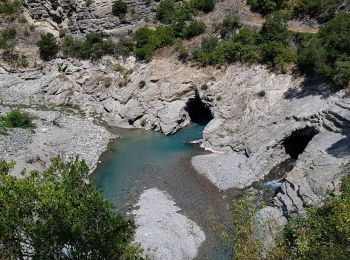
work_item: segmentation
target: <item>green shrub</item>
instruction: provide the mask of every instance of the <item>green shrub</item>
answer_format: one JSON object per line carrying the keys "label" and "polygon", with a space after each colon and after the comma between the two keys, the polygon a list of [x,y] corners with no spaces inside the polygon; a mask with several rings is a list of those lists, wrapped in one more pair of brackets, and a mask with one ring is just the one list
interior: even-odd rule
{"label": "green shrub", "polygon": [[4,28],[0,33],[0,49],[9,49],[14,47],[14,44],[16,37],[17,32],[16,31],[14,28]]}
{"label": "green shrub", "polygon": [[296,53],[291,47],[287,46],[280,42],[272,41],[263,44],[262,49],[263,61],[268,65],[275,69],[280,70],[278,71],[284,72],[286,71],[286,67],[287,65],[295,62],[296,60]]}
{"label": "green shrub", "polygon": [[299,66],[302,71],[307,72],[316,73],[332,80],[335,84],[346,87],[350,84],[349,70],[350,50],[350,31],[346,28],[350,28],[350,14],[338,14],[335,18],[326,23],[321,29],[318,35],[312,37],[308,37],[302,41],[297,60]]}
{"label": "green shrub", "polygon": [[180,39],[176,44],[176,50],[178,53],[178,59],[182,62],[187,62],[187,61],[189,57],[189,51]]}
{"label": "green shrub", "polygon": [[22,259],[26,258],[41,259],[139,259],[140,250],[137,246],[131,245],[135,226],[132,222],[113,212],[113,206],[104,198],[93,183],[89,182],[89,169],[85,162],[77,159],[65,162],[60,157],[52,158],[52,165],[44,172],[40,173],[36,171],[27,174],[21,178],[7,175],[8,169],[12,167],[11,162],[4,166],[0,163],[0,181],[1,185],[0,194],[0,206],[1,210],[0,219],[0,242],[1,246],[0,259]]}
{"label": "green shrub", "polygon": [[270,13],[281,9],[285,4],[288,0],[248,0],[247,3],[251,6],[254,11],[257,11],[265,15]]}
{"label": "green shrub", "polygon": [[135,45],[133,40],[129,38],[121,38],[117,44],[116,43],[115,52],[119,55],[126,57],[131,53],[135,50],[134,49]]}
{"label": "green shrub", "polygon": [[143,80],[139,82],[139,88],[141,89],[145,87],[146,86],[146,82]]}
{"label": "green shrub", "polygon": [[199,35],[205,32],[206,27],[205,23],[201,21],[193,21],[183,28],[182,33],[182,37],[187,38],[191,38],[198,35]]}
{"label": "green shrub", "polygon": [[21,1],[17,0],[11,1],[13,0],[5,0],[0,3],[0,14],[11,15],[12,15],[18,12],[21,7],[22,6]]}
{"label": "green shrub", "polygon": [[258,92],[258,96],[261,97],[265,97],[266,95],[266,91],[264,90],[262,90]]}
{"label": "green shrub", "polygon": [[86,35],[84,40],[75,39],[69,36],[64,37],[61,47],[64,54],[77,58],[84,59],[100,59],[103,55],[112,54],[115,52],[115,45],[109,38],[105,38],[102,33],[93,32]]}
{"label": "green shrub", "polygon": [[117,16],[120,17],[124,17],[126,14],[128,10],[127,4],[121,0],[117,0],[119,1],[115,1],[112,6],[112,13]]}
{"label": "green shrub", "polygon": [[232,15],[226,15],[222,22],[216,28],[220,35],[223,39],[227,38],[235,33],[235,31],[241,27],[240,19],[236,16]]}
{"label": "green shrub", "polygon": [[[309,16],[315,18],[317,18],[321,16],[324,16],[325,13],[330,14],[334,14],[335,10],[338,6],[344,2],[343,0],[298,0],[294,8],[294,16],[299,17]],[[332,18],[327,15],[325,18],[327,19]]]}
{"label": "green shrub", "polygon": [[286,42],[286,43],[290,40],[291,36],[291,32],[288,30],[288,26],[287,23],[289,19],[290,16],[288,12],[282,11],[277,11],[267,16],[260,33],[264,41],[271,41]]}
{"label": "green shrub", "polygon": [[167,24],[169,24],[174,20],[176,13],[175,1],[173,0],[162,0],[159,5],[157,9],[157,11],[156,18],[161,22]]}
{"label": "green shrub", "polygon": [[0,121],[2,126],[8,128],[31,128],[35,127],[34,123],[32,122],[32,118],[28,113],[22,112],[19,110],[12,110],[4,116],[0,117]]}
{"label": "green shrub", "polygon": [[157,30],[152,30],[146,27],[139,28],[134,35],[134,39],[136,43],[135,54],[138,59],[143,60],[150,60],[152,56],[154,51],[157,49],[173,43],[176,39],[174,29],[170,26],[161,26],[155,29]]}
{"label": "green shrub", "polygon": [[46,34],[41,36],[41,39],[38,41],[37,46],[39,47],[40,55],[44,60],[49,60],[55,57],[59,49],[55,38],[53,34],[49,33]]}
{"label": "green shrub", "polygon": [[194,8],[200,11],[206,12],[207,13],[213,11],[215,6],[215,0],[193,0],[193,4]]}
{"label": "green shrub", "polygon": [[349,245],[350,237],[350,177],[348,176],[343,179],[341,186],[341,195],[328,199],[323,207],[317,208],[309,208],[307,217],[294,217],[290,219],[284,230],[281,244],[286,248],[286,254],[295,259],[350,259]]}

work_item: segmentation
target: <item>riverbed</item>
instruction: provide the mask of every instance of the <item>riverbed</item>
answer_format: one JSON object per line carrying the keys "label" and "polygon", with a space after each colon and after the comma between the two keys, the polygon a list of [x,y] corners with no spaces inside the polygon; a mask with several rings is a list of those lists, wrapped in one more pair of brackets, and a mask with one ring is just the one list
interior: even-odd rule
{"label": "riverbed", "polygon": [[143,191],[150,188],[156,188],[169,194],[180,208],[182,213],[199,225],[206,234],[206,240],[199,249],[198,259],[232,259],[231,247],[222,239],[220,224],[229,225],[229,206],[232,199],[232,192],[222,192],[205,178],[197,173],[191,165],[191,157],[200,154],[208,153],[195,144],[190,144],[186,141],[201,139],[204,125],[194,123],[173,135],[167,136],[160,133],[138,129],[131,129],[109,128],[113,132],[121,137],[110,143],[108,151],[102,155],[100,164],[95,171],[95,183],[107,199],[112,202],[115,207],[115,211],[128,216]]}

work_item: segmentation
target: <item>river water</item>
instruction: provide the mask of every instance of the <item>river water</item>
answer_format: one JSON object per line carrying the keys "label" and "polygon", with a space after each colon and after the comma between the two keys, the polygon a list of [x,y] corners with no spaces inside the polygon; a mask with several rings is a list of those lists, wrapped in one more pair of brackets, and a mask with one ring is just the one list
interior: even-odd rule
{"label": "river water", "polygon": [[168,193],[181,209],[181,213],[193,220],[202,228],[206,235],[206,240],[199,249],[198,259],[232,259],[231,247],[222,239],[220,224],[229,225],[228,212],[229,205],[232,200],[232,193],[221,192],[205,178],[194,171],[191,165],[191,156],[207,153],[197,145],[185,143],[186,141],[201,139],[204,126],[194,123],[175,134],[168,136],[156,132],[137,129],[124,129],[110,128],[111,131],[122,137],[110,143],[110,149],[101,158],[101,163],[94,173],[95,183],[107,199],[113,203],[116,211],[122,214],[126,214],[132,210],[132,205],[137,202],[139,196],[143,190],[150,188],[157,188]]}

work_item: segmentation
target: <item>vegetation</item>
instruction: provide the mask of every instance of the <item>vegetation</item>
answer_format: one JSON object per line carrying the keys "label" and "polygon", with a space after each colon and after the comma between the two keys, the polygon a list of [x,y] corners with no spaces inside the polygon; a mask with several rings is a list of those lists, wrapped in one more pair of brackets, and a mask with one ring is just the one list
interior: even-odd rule
{"label": "vegetation", "polygon": [[215,0],[193,0],[193,5],[196,9],[207,13],[213,11],[215,6]]}
{"label": "vegetation", "polygon": [[93,32],[86,35],[84,40],[74,39],[73,37],[69,36],[64,37],[61,47],[64,54],[77,58],[82,59],[100,59],[103,55],[112,54],[115,52],[115,44],[109,39],[105,37],[102,33]]}
{"label": "vegetation", "polygon": [[331,80],[336,84],[340,86],[350,86],[350,31],[347,29],[350,28],[350,14],[339,14],[333,19],[325,24],[321,29],[319,34],[315,36],[309,36],[302,38],[300,50],[298,54],[298,64],[302,71],[319,74]]}
{"label": "vegetation", "polygon": [[6,49],[4,50],[12,49],[14,46],[15,41],[17,32],[16,31],[14,28],[6,28],[0,31],[0,49]]}
{"label": "vegetation", "polygon": [[198,35],[202,34],[205,31],[206,27],[205,23],[201,21],[194,21],[185,26],[184,27],[182,30],[181,36],[184,38],[191,38]]}
{"label": "vegetation", "polygon": [[323,20],[328,20],[332,17],[335,12],[335,10],[339,5],[343,3],[343,0],[299,0],[294,7],[293,12],[295,17],[302,17],[309,16],[314,18],[318,18],[322,15],[324,16]]}
{"label": "vegetation", "polygon": [[5,169],[0,175],[0,206],[1,210],[0,221],[0,240],[1,248],[0,259],[21,259],[25,258],[42,259],[138,259],[139,248],[130,245],[133,237],[134,224],[113,213],[111,204],[105,200],[96,188],[87,182],[89,170],[85,162],[77,159],[67,162],[63,162],[60,157],[52,158],[52,164],[48,170],[42,173],[34,172],[23,178],[18,178],[7,175],[8,170],[12,165],[3,166],[4,162],[0,161],[0,169]]}
{"label": "vegetation", "polygon": [[44,60],[49,60],[55,57],[59,49],[59,47],[53,34],[49,33],[46,34],[41,36],[41,39],[38,41],[37,46],[39,47],[40,55]]}
{"label": "vegetation", "polygon": [[146,86],[146,82],[143,80],[142,79],[139,83],[139,88],[141,89],[145,87]]}
{"label": "vegetation", "polygon": [[11,111],[4,116],[0,117],[0,126],[7,128],[31,128],[35,127],[34,123],[32,122],[32,118],[29,114],[25,112],[21,112],[21,111],[16,109]]}
{"label": "vegetation", "polygon": [[279,10],[283,10],[291,12],[295,18],[302,18],[307,17],[316,18],[320,22],[325,22],[329,20],[334,17],[336,9],[345,1],[342,0],[247,0],[248,4],[251,5],[252,10],[259,12],[264,15],[266,15]]}
{"label": "vegetation", "polygon": [[0,3],[0,14],[11,15],[12,15],[18,12],[21,7],[22,6],[21,1],[17,0],[5,0]]}
{"label": "vegetation", "polygon": [[123,17],[127,14],[128,8],[126,3],[121,0],[118,0],[114,2],[112,6],[112,13],[117,16],[121,18]]}
{"label": "vegetation", "polygon": [[242,26],[238,17],[233,15],[226,15],[222,22],[218,25],[216,29],[219,33],[222,39],[226,39],[232,37],[232,36],[235,32],[237,30]]}
{"label": "vegetation", "polygon": [[293,259],[297,260],[316,259],[350,259],[349,243],[350,239],[350,175],[343,178],[341,186],[341,194],[337,196],[328,198],[323,207],[317,207],[309,208],[307,212],[307,217],[301,216],[295,216],[290,218],[287,224],[277,238],[275,247],[271,249],[265,257],[262,252],[262,242],[254,235],[252,224],[255,215],[260,207],[259,201],[254,197],[250,197],[238,201],[235,205],[233,218],[235,226],[235,232],[226,234],[234,246],[235,259]]}
{"label": "vegetation", "polygon": [[170,24],[174,19],[176,15],[176,10],[175,1],[173,0],[164,0],[162,1],[161,1],[157,9],[157,11],[156,18],[161,22],[165,24]]}
{"label": "vegetation", "polygon": [[150,60],[152,56],[154,51],[157,49],[173,43],[176,38],[174,29],[170,26],[160,26],[154,30],[144,27],[140,28],[136,31],[134,35],[134,39],[136,43],[135,54],[138,59],[145,60]]}

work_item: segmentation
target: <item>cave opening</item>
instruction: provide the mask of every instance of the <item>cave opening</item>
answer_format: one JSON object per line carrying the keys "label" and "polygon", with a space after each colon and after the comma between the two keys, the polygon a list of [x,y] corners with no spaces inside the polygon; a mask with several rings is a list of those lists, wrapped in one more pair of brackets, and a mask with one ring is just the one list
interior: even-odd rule
{"label": "cave opening", "polygon": [[293,159],[297,160],[299,155],[304,152],[305,149],[314,136],[318,134],[320,132],[314,127],[307,126],[307,127],[294,131],[292,134],[285,138],[283,142],[283,145],[285,148],[286,153]]}
{"label": "cave opening", "polygon": [[189,99],[186,104],[185,110],[187,111],[192,122],[197,123],[203,125],[205,125],[210,122],[213,118],[213,116],[210,109],[208,105],[207,105],[200,99],[199,95],[195,95],[195,97]]}

